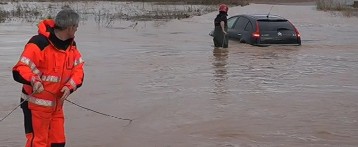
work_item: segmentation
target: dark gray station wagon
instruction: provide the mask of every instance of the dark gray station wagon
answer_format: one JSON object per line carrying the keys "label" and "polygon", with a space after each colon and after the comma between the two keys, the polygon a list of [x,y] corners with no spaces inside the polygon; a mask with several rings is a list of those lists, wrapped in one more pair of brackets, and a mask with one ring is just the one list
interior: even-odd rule
{"label": "dark gray station wagon", "polygon": [[247,43],[253,45],[259,45],[282,44],[286,44],[301,45],[301,39],[300,34],[296,28],[291,22],[284,18],[276,15],[238,15],[228,18],[228,34],[229,38],[236,39],[243,43]]}

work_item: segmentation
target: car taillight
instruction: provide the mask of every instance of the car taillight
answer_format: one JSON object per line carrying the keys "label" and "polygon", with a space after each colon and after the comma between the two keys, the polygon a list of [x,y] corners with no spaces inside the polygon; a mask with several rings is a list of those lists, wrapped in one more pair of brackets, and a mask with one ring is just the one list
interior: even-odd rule
{"label": "car taillight", "polygon": [[300,34],[295,26],[289,21],[290,24],[292,25],[297,36],[297,38],[300,38]]}
{"label": "car taillight", "polygon": [[252,37],[255,37],[253,38],[258,39],[260,36],[259,25],[257,21],[256,22],[256,30],[257,31],[253,32]]}
{"label": "car taillight", "polygon": [[300,38],[300,34],[296,28],[294,27],[295,32],[298,38]]}

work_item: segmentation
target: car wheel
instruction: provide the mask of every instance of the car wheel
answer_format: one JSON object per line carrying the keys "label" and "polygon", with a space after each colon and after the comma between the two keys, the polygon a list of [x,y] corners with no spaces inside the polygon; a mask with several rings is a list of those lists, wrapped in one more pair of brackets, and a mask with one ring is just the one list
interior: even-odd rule
{"label": "car wheel", "polygon": [[240,39],[239,42],[241,43],[245,43],[247,42],[243,39]]}

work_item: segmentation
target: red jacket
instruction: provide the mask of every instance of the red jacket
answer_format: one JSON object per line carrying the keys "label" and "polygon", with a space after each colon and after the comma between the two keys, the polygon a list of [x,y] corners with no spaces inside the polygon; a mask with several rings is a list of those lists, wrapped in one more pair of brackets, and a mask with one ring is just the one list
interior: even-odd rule
{"label": "red jacket", "polygon": [[80,53],[77,49],[76,44],[73,38],[63,41],[57,38],[54,33],[54,29],[55,25],[54,20],[48,19],[39,23],[38,28],[38,35],[33,36],[25,46],[24,50],[17,64],[13,68],[13,74],[14,80],[23,84],[23,92],[26,96],[32,94],[32,83],[36,81],[41,81],[46,91],[33,95],[33,97],[51,101],[55,101],[62,96],[61,89],[66,86],[73,92],[82,85],[84,74],[83,68],[84,62]]}

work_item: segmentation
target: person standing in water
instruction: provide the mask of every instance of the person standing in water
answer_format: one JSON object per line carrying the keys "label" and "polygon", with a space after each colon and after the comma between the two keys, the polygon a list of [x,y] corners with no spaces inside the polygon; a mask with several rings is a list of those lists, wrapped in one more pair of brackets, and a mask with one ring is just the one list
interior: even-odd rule
{"label": "person standing in water", "polygon": [[227,24],[227,18],[228,6],[224,4],[221,4],[219,7],[219,13],[216,17],[214,21],[214,23],[215,27],[213,37],[214,35],[213,41],[216,49],[217,48],[221,47],[224,48],[228,48],[228,37],[226,36],[227,34],[228,25]]}
{"label": "person standing in water", "polygon": [[38,34],[32,37],[25,46],[19,61],[13,68],[13,77],[15,81],[23,84],[21,99],[21,106],[24,116],[24,124],[27,141],[25,147],[64,147],[66,142],[64,125],[65,121],[63,106],[63,102],[68,98],[68,96],[82,85],[84,77],[84,69],[83,71],[84,62],[74,40],[75,34],[77,30],[80,18],[79,14],[69,8],[65,8],[58,13],[55,19],[46,19],[41,21],[38,25]]}

